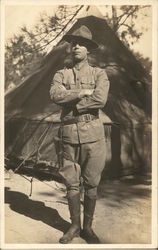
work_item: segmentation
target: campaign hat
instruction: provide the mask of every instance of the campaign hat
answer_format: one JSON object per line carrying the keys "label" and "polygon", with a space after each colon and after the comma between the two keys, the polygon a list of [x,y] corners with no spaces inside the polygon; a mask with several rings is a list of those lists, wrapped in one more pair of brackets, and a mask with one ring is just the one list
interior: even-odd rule
{"label": "campaign hat", "polygon": [[63,39],[66,41],[70,43],[73,42],[81,44],[86,47],[87,47],[88,51],[89,50],[97,49],[98,48],[98,44],[92,39],[92,34],[88,27],[84,25],[82,25],[71,34],[68,34],[64,35]]}

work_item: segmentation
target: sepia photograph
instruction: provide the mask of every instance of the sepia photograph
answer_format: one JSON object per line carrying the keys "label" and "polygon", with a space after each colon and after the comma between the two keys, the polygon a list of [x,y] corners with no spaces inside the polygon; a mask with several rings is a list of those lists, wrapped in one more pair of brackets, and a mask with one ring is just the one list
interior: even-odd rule
{"label": "sepia photograph", "polygon": [[1,122],[1,138],[2,142],[1,167],[2,171],[1,180],[1,249],[80,249],[84,248],[91,249],[119,249],[123,248],[150,249],[157,249],[157,105],[157,11],[158,6],[157,1],[71,1],[67,3],[63,1],[27,1],[1,0],[1,39],[2,43],[1,52],[2,57],[1,68]]}

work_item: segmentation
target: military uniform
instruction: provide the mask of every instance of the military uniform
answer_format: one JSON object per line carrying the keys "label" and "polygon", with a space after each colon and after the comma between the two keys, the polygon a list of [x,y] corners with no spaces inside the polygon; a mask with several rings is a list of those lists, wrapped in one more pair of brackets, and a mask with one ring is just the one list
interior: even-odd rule
{"label": "military uniform", "polygon": [[[59,172],[63,177],[68,190],[68,194],[72,195],[79,192],[80,176],[82,176],[86,194],[92,198],[96,198],[97,191],[97,187],[99,183],[102,171],[104,167],[105,163],[106,152],[105,148],[104,129],[103,125],[99,118],[99,109],[104,107],[106,103],[109,89],[109,82],[105,70],[95,67],[91,67],[86,60],[70,69],[66,68],[58,71],[54,76],[51,87],[50,92],[51,99],[57,104],[62,105],[61,121],[62,125],[60,129],[60,133],[62,137],[64,154],[63,165]],[[79,95],[81,89],[92,89],[94,90],[91,96],[87,96],[80,98]]]}
{"label": "military uniform", "polygon": [[[101,242],[98,237],[94,232],[92,228],[92,222],[96,204],[97,188],[105,162],[106,151],[105,147],[104,130],[103,125],[99,118],[99,109],[103,107],[106,103],[109,89],[109,82],[105,71],[96,67],[90,67],[87,61],[87,56],[90,51],[98,48],[98,44],[92,40],[92,34],[88,27],[82,24],[78,29],[74,30],[72,34],[68,34],[63,37],[64,40],[71,44],[72,59],[74,63],[74,67],[70,69],[67,68],[60,70],[55,74],[50,91],[51,99],[56,103],[62,106],[60,135],[63,142],[63,163],[59,173],[63,176],[67,189],[67,195],[71,221],[71,225],[67,232],[60,238],[59,242],[63,244],[69,243],[74,237],[79,236],[83,238],[89,243],[96,244]],[[80,191],[79,189],[81,176],[82,177],[85,190],[83,206],[84,208],[83,229],[81,229]]]}

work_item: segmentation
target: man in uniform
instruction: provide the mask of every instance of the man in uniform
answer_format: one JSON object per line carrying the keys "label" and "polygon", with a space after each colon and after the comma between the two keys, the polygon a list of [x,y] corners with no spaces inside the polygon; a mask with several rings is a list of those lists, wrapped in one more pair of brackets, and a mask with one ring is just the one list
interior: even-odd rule
{"label": "man in uniform", "polygon": [[[63,39],[71,44],[73,64],[73,68],[65,68],[56,72],[53,79],[50,91],[51,100],[62,106],[60,135],[62,139],[63,153],[63,164],[59,171],[60,175],[62,176],[67,189],[67,194],[70,216],[72,223],[69,229],[58,242],[63,243],[69,243],[75,237],[80,235],[89,243],[100,243],[99,239],[92,229],[92,223],[97,197],[97,187],[100,181],[102,171],[104,167],[106,154],[105,146],[104,129],[103,125],[99,118],[99,109],[104,107],[106,103],[109,89],[109,82],[105,70],[95,67],[91,67],[88,63],[87,58],[88,52],[99,47],[92,39],[91,31],[85,26],[83,25],[71,34],[73,35],[65,35]],[[84,194],[84,212],[83,229],[81,232],[80,211],[80,179],[82,176],[85,193]]]}

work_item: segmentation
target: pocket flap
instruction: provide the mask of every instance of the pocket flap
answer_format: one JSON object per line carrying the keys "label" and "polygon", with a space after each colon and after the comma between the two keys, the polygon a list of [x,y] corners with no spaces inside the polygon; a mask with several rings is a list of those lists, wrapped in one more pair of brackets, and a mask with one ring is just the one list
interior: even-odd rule
{"label": "pocket flap", "polygon": [[81,83],[84,84],[89,84],[94,85],[95,84],[94,79],[86,77],[82,77],[81,79]]}

